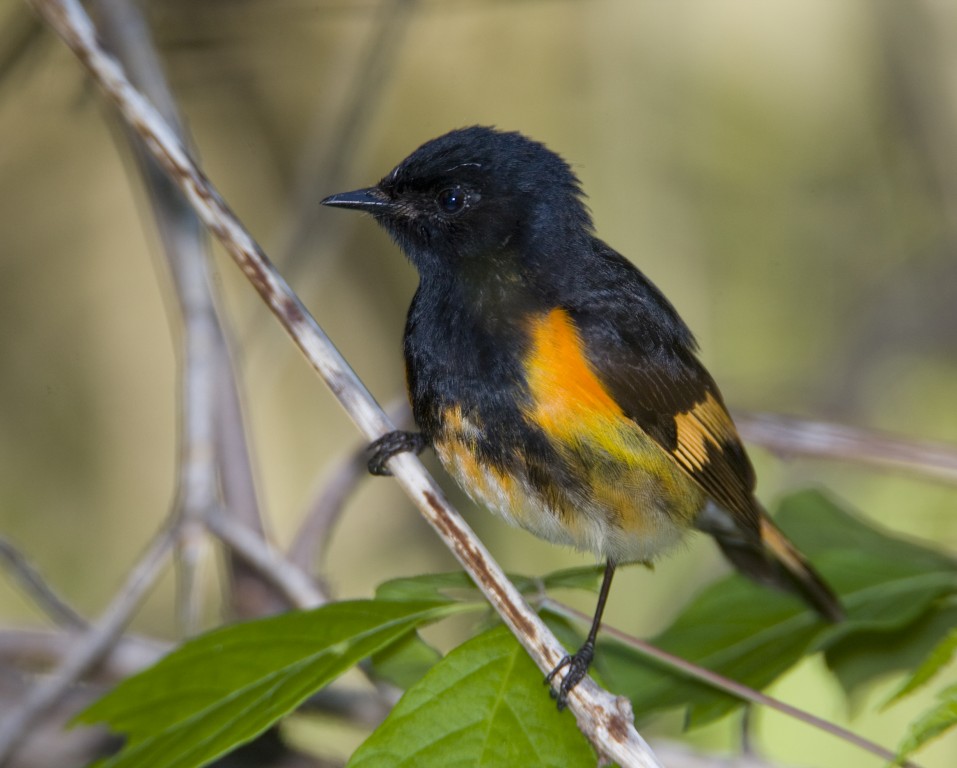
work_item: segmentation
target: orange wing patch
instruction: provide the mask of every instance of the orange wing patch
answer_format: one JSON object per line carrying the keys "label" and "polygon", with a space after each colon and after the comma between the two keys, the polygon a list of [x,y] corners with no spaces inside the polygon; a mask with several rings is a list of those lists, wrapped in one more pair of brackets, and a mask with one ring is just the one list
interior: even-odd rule
{"label": "orange wing patch", "polygon": [[596,376],[584,354],[580,336],[567,312],[561,309],[556,309],[532,319],[530,330],[531,348],[525,364],[527,382],[532,401],[528,411],[528,417],[549,436],[563,442],[577,441],[587,434],[589,439],[602,443],[614,453],[619,453],[611,425],[624,419],[623,412]]}
{"label": "orange wing patch", "polygon": [[677,445],[673,452],[682,464],[694,470],[702,471],[709,462],[707,448],[709,444],[720,449],[724,443],[736,440],[737,434],[729,415],[719,401],[709,391],[703,401],[696,404],[691,410],[677,414],[675,420],[677,435]]}

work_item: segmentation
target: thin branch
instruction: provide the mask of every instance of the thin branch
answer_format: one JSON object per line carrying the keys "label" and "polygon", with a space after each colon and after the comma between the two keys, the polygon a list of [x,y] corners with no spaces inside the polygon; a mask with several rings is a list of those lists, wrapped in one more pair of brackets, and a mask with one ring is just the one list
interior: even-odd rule
{"label": "thin branch", "polygon": [[[274,237],[273,255],[290,283],[302,285],[304,276],[308,285],[321,285],[342,252],[347,236],[357,225],[359,217],[337,216],[326,219],[316,215],[321,200],[329,189],[338,189],[347,171],[352,165],[368,126],[375,123],[375,110],[395,70],[395,63],[405,42],[408,29],[419,4],[418,0],[381,0],[361,11],[370,17],[369,30],[357,54],[355,42],[348,36],[335,42],[336,48],[325,54],[341,64],[324,69],[315,90],[318,107],[307,132],[307,140],[297,153],[290,205],[284,206],[286,213]],[[258,313],[247,326],[241,337],[246,348],[252,348],[261,337],[264,325]],[[331,124],[325,109],[330,93],[345,93],[344,106],[334,114]],[[257,347],[259,354],[276,355],[277,349]],[[275,372],[279,366],[267,365],[267,369]],[[308,266],[307,275],[299,275]]]}
{"label": "thin branch", "polygon": [[329,473],[328,479],[324,476],[318,492],[309,507],[289,546],[287,556],[290,562],[303,569],[314,568],[329,540],[331,532],[339,518],[346,503],[368,473],[368,441],[362,439],[360,444],[349,450],[348,454],[339,460]]}
{"label": "thin branch", "polygon": [[[60,664],[73,650],[82,633],[71,631],[13,630],[0,630],[0,661],[22,668],[48,668]],[[171,643],[150,638],[126,634],[118,639],[83,680],[87,682],[119,682],[157,662],[174,647]]]}
{"label": "thin branch", "polygon": [[[173,323],[180,334],[180,417],[177,483],[177,512],[186,523],[180,527],[179,570],[180,615],[185,634],[192,634],[200,621],[202,589],[197,575],[204,558],[203,517],[219,505],[221,493],[224,507],[251,529],[264,535],[244,432],[243,414],[239,405],[238,382],[217,307],[215,286],[209,274],[210,244],[201,222],[143,145],[139,133],[127,130],[149,197],[178,302],[178,322]],[[105,39],[135,82],[159,109],[182,143],[189,141],[140,7],[125,0],[95,0]],[[274,611],[287,605],[242,562],[228,561],[233,607],[239,616],[249,617]],[[245,599],[255,592],[256,600]]]}
{"label": "thin branch", "polygon": [[32,724],[58,702],[65,691],[86,674],[116,642],[139,603],[156,582],[173,545],[173,532],[165,528],[153,540],[145,553],[129,574],[122,588],[95,624],[78,636],[68,655],[64,657],[51,675],[30,688],[17,707],[0,722],[0,767],[4,764],[29,731]]}
{"label": "thin branch", "polygon": [[[216,352],[222,359],[217,361],[214,388],[217,393],[215,423],[216,456],[224,511],[239,524],[254,532],[265,542],[267,538],[266,526],[262,520],[241,401],[240,384],[228,338],[225,343],[218,346]],[[277,613],[291,605],[280,590],[276,589],[245,561],[229,557],[228,562],[228,574],[231,584],[232,613],[238,618],[249,618]],[[227,329],[220,327],[225,335]]]}
{"label": "thin branch", "polygon": [[[369,33],[345,91],[349,95],[348,102],[340,113],[330,131],[321,131],[321,118],[317,117],[310,132],[311,140],[297,163],[296,206],[288,226],[289,232],[281,233],[276,251],[280,263],[293,281],[300,268],[307,263],[315,269],[314,249],[306,247],[314,231],[321,189],[337,189],[359,148],[367,126],[374,124],[373,108],[381,103],[381,95],[394,70],[394,64],[406,38],[406,32],[416,10],[417,0],[383,0],[376,10]],[[353,218],[339,217],[342,223],[323,233],[323,245],[326,256],[340,252],[339,243]],[[328,69],[327,77],[342,78],[341,66]],[[329,90],[321,87],[315,91],[321,94]]]}
{"label": "thin branch", "polygon": [[207,527],[228,546],[233,552],[265,578],[286,597],[290,603],[298,608],[314,608],[328,602],[326,597],[306,573],[286,559],[266,543],[264,539],[233,518],[221,512],[212,512],[207,515]]}
{"label": "thin branch", "polygon": [[877,431],[837,424],[764,413],[742,413],[735,416],[742,437],[779,455],[786,456],[802,455],[851,461],[876,467],[906,472],[957,485],[957,445],[900,437]]}
{"label": "thin branch", "polygon": [[[292,540],[287,556],[290,562],[307,571],[321,559],[323,550],[328,544],[331,532],[345,505],[359,485],[368,475],[368,441],[362,440],[330,471],[328,480],[324,479],[316,496]],[[401,429],[411,422],[411,412],[406,397],[390,404],[385,409],[388,417]]]}
{"label": "thin branch", "polygon": [[[76,713],[90,704],[100,690],[98,686],[77,685],[70,688],[52,705],[41,719],[31,725],[29,732],[25,733],[18,748],[15,760],[9,761],[11,768],[48,768],[52,766],[86,766],[94,759],[115,751],[119,740],[104,727],[94,727],[78,729],[69,728],[69,722]],[[0,676],[0,712],[12,711],[21,703],[31,687],[35,684],[35,679],[27,675],[7,672]]]}
{"label": "thin branch", "polygon": [[[202,585],[198,574],[205,554],[203,518],[207,510],[219,503],[213,436],[213,349],[218,339],[215,329],[217,320],[207,288],[208,244],[201,223],[143,145],[140,135],[128,127],[125,132],[142,176],[163,247],[162,253],[171,274],[181,322],[175,323],[180,346],[178,455],[174,515],[179,517],[177,549],[177,613],[182,634],[189,635],[196,633],[202,612]],[[121,62],[133,81],[148,95],[179,138],[185,142],[183,127],[146,25],[136,4],[120,0],[96,0],[93,6],[99,19],[104,43]]]}
{"label": "thin branch", "polygon": [[0,560],[5,561],[10,570],[24,589],[55,623],[70,629],[84,629],[88,626],[86,620],[62,599],[55,592],[21,552],[10,542],[0,536]]}
{"label": "thin branch", "polygon": [[[658,662],[670,669],[745,701],[772,709],[819,729],[888,761],[893,761],[896,756],[894,752],[829,721],[781,701],[661,649],[641,639],[628,634],[612,626],[603,623],[602,632],[645,656]],[[588,624],[593,620],[591,616],[545,596],[540,603],[541,607],[561,616]],[[901,765],[905,768],[920,768],[912,763],[906,762]]]}
{"label": "thin branch", "polygon": [[[350,367],[190,157],[174,133],[155,110],[129,82],[119,65],[98,44],[93,26],[77,0],[31,0],[34,6],[74,51],[181,189],[202,219],[224,246],[365,436],[373,440],[394,428]],[[444,497],[440,489],[415,456],[401,454],[388,463],[396,479],[470,575],[543,672],[553,669],[566,651],[512,585],[486,549]],[[659,766],[649,747],[634,728],[630,706],[586,679],[574,689],[568,700],[579,726],[602,754],[624,766]]]}

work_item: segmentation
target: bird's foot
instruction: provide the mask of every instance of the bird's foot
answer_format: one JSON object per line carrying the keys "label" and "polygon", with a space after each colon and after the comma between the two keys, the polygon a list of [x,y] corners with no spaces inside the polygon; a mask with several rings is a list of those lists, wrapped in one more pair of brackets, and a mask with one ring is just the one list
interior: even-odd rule
{"label": "bird's foot", "polygon": [[428,444],[421,432],[397,431],[392,431],[372,443],[369,447],[372,455],[368,462],[368,470],[371,474],[379,476],[388,476],[392,474],[386,466],[387,462],[394,456],[400,453],[411,451],[418,455]]}
{"label": "bird's foot", "polygon": [[576,653],[563,657],[556,667],[546,676],[545,683],[549,685],[559,672],[564,668],[568,668],[557,690],[552,687],[551,694],[556,701],[559,711],[563,710],[567,705],[567,696],[586,675],[595,653],[594,643],[587,641]]}

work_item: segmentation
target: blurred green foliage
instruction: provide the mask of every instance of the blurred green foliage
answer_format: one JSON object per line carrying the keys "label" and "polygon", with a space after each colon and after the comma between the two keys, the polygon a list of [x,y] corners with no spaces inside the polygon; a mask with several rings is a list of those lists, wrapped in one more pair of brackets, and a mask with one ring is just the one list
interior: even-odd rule
{"label": "blurred green foliage", "polygon": [[[505,626],[476,633],[444,657],[422,640],[417,629],[453,614],[486,608],[484,598],[460,571],[394,580],[379,587],[374,601],[338,602],[318,609],[218,629],[179,648],[153,667],[121,684],[81,715],[83,723],[103,721],[129,741],[106,765],[192,768],[256,736],[370,652],[369,675],[398,685],[406,692],[349,761],[348,766],[431,765],[592,765],[596,757],[580,733],[543,691],[542,674]],[[828,624],[794,596],[771,592],[735,573],[715,583],[684,608],[672,625],[650,641],[653,646],[753,689],[765,689],[805,657],[822,651],[835,675],[862,655],[873,661],[865,638],[926,630],[929,621],[948,614],[957,590],[957,558],[893,538],[860,520],[823,494],[805,491],[788,497],[777,512],[786,530],[796,531],[801,545],[837,589],[848,616],[839,624]],[[693,676],[616,639],[600,638],[593,671],[611,692],[628,697],[639,723],[664,710],[684,710],[688,727],[700,727],[741,709],[739,694]],[[939,705],[913,725],[901,748],[903,755],[954,726],[952,690],[944,690]],[[548,589],[595,588],[595,569],[573,569],[535,579],[519,576],[511,579],[529,598],[540,599]],[[946,637],[896,698],[934,679],[951,658],[957,635]],[[869,667],[870,679],[897,669],[894,659]],[[546,601],[544,609],[551,621],[558,606]],[[564,635],[567,625],[558,617],[556,626]],[[581,641],[566,638],[570,648]]]}

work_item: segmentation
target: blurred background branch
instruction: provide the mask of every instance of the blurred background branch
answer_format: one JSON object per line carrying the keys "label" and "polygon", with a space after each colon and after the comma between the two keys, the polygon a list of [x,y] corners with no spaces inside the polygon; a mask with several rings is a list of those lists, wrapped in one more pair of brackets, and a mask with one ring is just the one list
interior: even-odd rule
{"label": "blurred background branch", "polygon": [[[202,585],[197,581],[204,553],[204,516],[219,508],[262,537],[264,533],[245,438],[246,429],[240,403],[239,387],[209,272],[210,248],[205,229],[181,194],[143,145],[141,136],[125,125],[123,131],[131,146],[146,189],[174,289],[177,310],[171,320],[174,332],[180,334],[179,462],[174,514],[179,517],[180,609],[181,624],[185,634],[192,634],[200,624]],[[149,98],[185,147],[190,145],[143,16],[136,5],[122,0],[97,0],[94,6],[105,45],[123,65],[134,84]],[[227,549],[230,607],[237,617],[255,617],[290,605],[271,586]]]}
{"label": "blurred background branch", "polygon": [[171,530],[163,530],[155,537],[99,620],[81,633],[71,645],[69,652],[60,659],[50,675],[29,688],[18,701],[16,706],[7,711],[0,723],[0,765],[4,764],[14,751],[35,731],[38,721],[59,703],[72,687],[115,646],[132,616],[149,590],[155,585],[173,542]]}
{"label": "blurred background branch", "polygon": [[5,563],[11,576],[20,583],[32,601],[57,624],[72,630],[87,628],[87,622],[53,590],[30,563],[28,558],[9,542],[0,537],[0,557]]}
{"label": "blurred background branch", "polygon": [[[524,130],[571,158],[589,193],[600,232],[665,289],[700,337],[704,354],[731,403],[746,407],[739,425],[755,445],[762,497],[810,483],[826,484],[885,527],[954,548],[957,352],[957,168],[952,139],[957,127],[957,11],[946,4],[783,2],[779,4],[541,0],[523,2],[406,0],[162,3],[95,0],[102,36],[167,116],[193,133],[208,168],[374,391],[389,397],[403,388],[398,338],[415,279],[380,233],[357,218],[315,216],[315,202],[327,193],[368,184],[419,143],[452,127],[479,122]],[[88,700],[72,683],[121,676],[136,665],[116,661],[138,636],[154,646],[130,654],[143,662],[187,633],[335,595],[367,595],[386,577],[449,568],[451,561],[390,483],[365,483],[354,431],[230,268],[220,273],[201,228],[156,172],[110,143],[97,102],[75,64],[22,2],[0,1],[0,156],[5,252],[0,264],[0,520],[11,577],[0,588],[0,673],[15,675],[17,712],[30,700],[32,729],[16,760],[64,765],[62,721]],[[696,542],[658,567],[653,584],[635,583],[609,606],[609,620],[632,634],[648,634],[720,566],[708,547]],[[114,615],[104,610],[137,563],[136,546],[176,518],[177,579],[156,565],[153,596]],[[508,529],[483,514],[474,518],[483,538],[511,571],[542,572],[583,560]],[[761,751],[785,765],[798,747],[804,763],[850,765],[832,747],[769,719],[758,726]],[[812,669],[783,685],[792,699],[815,711],[842,711],[827,683]],[[871,713],[861,706],[857,729],[876,739],[902,728],[906,713]],[[315,741],[341,765],[350,750],[349,738],[322,728]],[[715,726],[695,737],[705,753],[728,747],[727,728]],[[92,755],[113,743],[95,733],[73,755]],[[946,745],[922,760],[933,768],[953,764]]]}
{"label": "blurred background branch", "polygon": [[953,484],[957,483],[957,444],[912,439],[845,425],[795,418],[777,414],[739,414],[736,420],[743,438],[786,459],[801,456],[840,460],[859,463],[878,469],[891,469]]}

